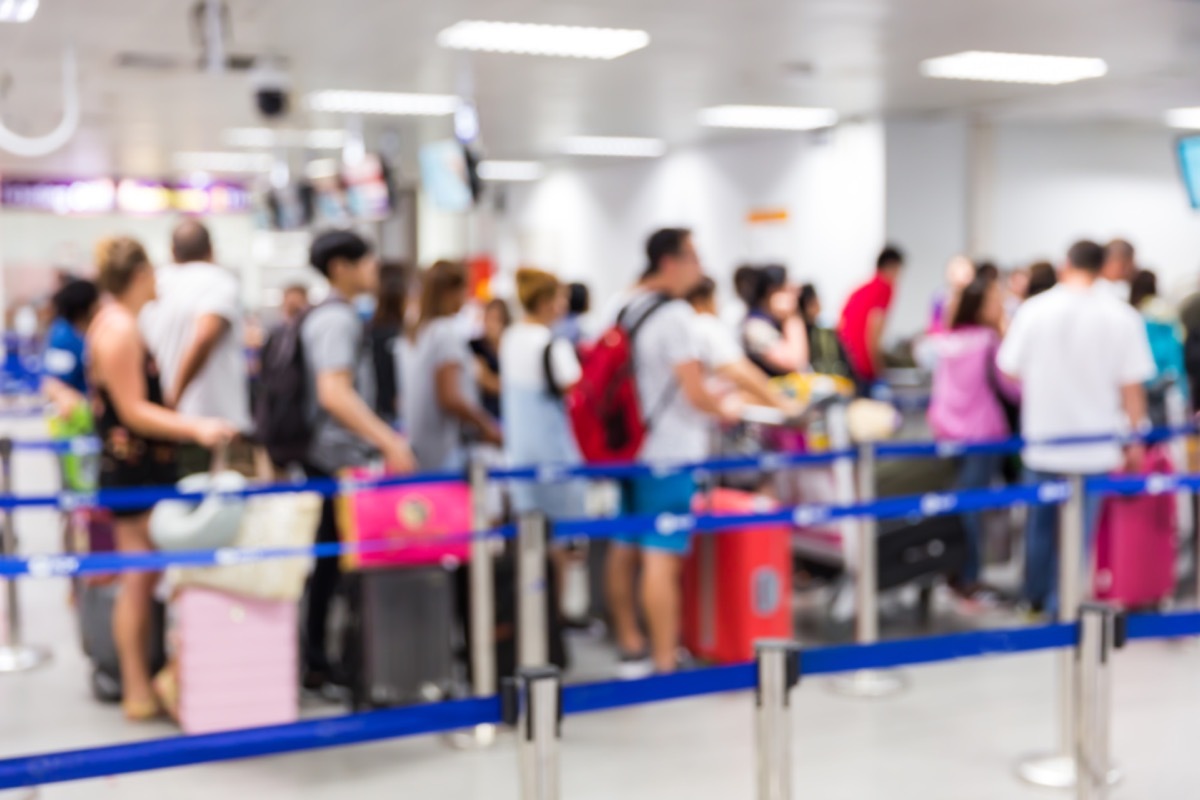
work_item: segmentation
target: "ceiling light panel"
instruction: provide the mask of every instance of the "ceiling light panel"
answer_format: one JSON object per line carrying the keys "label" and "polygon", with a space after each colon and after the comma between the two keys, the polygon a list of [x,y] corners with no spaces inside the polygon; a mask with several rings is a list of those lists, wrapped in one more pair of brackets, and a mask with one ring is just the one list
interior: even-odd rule
{"label": "ceiling light panel", "polygon": [[537,180],[543,175],[543,167],[539,162],[522,161],[485,160],[478,165],[477,171],[480,178],[486,181],[497,182],[524,182]]}
{"label": "ceiling light panel", "polygon": [[662,156],[666,150],[665,144],[662,140],[650,138],[579,136],[567,139],[563,145],[563,152],[569,155],[638,158],[654,158]]}
{"label": "ceiling light panel", "polygon": [[320,112],[409,116],[442,116],[452,114],[459,105],[459,98],[453,95],[403,93],[344,90],[317,91],[308,96],[308,105],[311,110]]}
{"label": "ceiling light panel", "polygon": [[707,108],[700,113],[700,120],[703,125],[713,127],[772,130],[811,130],[828,127],[836,124],[838,117],[836,110],[826,108],[769,106],[726,105]]}
{"label": "ceiling light panel", "polygon": [[340,129],[292,130],[280,130],[268,128],[232,128],[224,131],[222,138],[224,144],[231,147],[263,148],[284,147],[319,149],[339,149],[344,146],[346,139],[346,132]]}
{"label": "ceiling light panel", "polygon": [[1200,107],[1185,107],[1168,110],[1163,117],[1167,125],[1174,128],[1193,130],[1200,130]]}
{"label": "ceiling light panel", "polygon": [[440,31],[437,40],[440,46],[451,49],[542,56],[610,60],[648,46],[650,39],[649,34],[641,30],[600,28],[467,20]]}
{"label": "ceiling light panel", "polygon": [[1107,73],[1106,61],[1098,58],[1091,58],[978,51],[970,51],[924,60],[919,67],[922,75],[935,78],[1049,85],[1063,84],[1100,77]]}
{"label": "ceiling light panel", "polygon": [[0,0],[0,23],[25,23],[31,21],[37,12],[39,5],[39,0]]}
{"label": "ceiling light panel", "polygon": [[262,173],[270,171],[273,163],[272,155],[264,153],[223,152],[180,152],[175,154],[172,160],[174,169],[185,172],[231,173]]}

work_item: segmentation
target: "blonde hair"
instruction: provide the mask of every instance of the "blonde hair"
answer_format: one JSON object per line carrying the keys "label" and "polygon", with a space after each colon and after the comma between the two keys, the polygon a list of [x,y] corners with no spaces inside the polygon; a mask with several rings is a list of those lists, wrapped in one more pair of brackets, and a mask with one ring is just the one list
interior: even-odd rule
{"label": "blonde hair", "polygon": [[516,273],[515,278],[517,297],[524,310],[528,313],[535,313],[540,305],[548,299],[552,299],[561,289],[562,284],[556,276],[548,272],[532,268],[520,268]]}
{"label": "blonde hair", "polygon": [[149,259],[142,245],[135,239],[125,236],[103,238],[95,246],[95,260],[98,273],[97,283],[101,289],[115,295],[119,295],[125,292],[142,269],[149,266]]}

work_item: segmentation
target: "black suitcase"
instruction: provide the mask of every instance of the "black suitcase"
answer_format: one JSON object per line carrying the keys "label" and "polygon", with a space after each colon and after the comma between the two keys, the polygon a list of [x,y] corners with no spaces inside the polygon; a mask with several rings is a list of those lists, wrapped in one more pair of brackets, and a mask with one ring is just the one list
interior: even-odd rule
{"label": "black suitcase", "polygon": [[440,567],[399,567],[352,572],[342,576],[342,589],[346,602],[346,619],[342,639],[341,660],[352,708],[358,710],[436,701],[455,695],[462,684],[455,656],[458,636],[453,573]]}
{"label": "black suitcase", "polygon": [[925,579],[939,576],[950,577],[959,573],[965,564],[967,543],[965,528],[961,516],[940,516],[913,520],[902,519],[882,520],[878,523],[877,548],[878,580],[880,592]]}
{"label": "black suitcase", "polygon": [[[96,585],[81,581],[78,590],[78,609],[82,649],[92,664],[91,687],[94,697],[103,702],[119,702],[122,698],[120,669],[113,633],[113,610],[119,588],[119,580]],[[152,607],[146,659],[152,676],[162,669],[166,662],[164,636],[166,615],[164,606],[156,600]]]}

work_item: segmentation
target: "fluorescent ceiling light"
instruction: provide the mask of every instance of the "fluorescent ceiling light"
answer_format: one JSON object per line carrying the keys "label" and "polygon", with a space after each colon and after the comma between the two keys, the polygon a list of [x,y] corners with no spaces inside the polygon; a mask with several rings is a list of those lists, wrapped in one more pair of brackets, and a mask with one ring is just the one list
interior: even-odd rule
{"label": "fluorescent ceiling light", "polygon": [[1164,118],[1167,125],[1174,128],[1196,130],[1200,130],[1200,106],[1196,107],[1186,107],[1171,109],[1165,113]]}
{"label": "fluorescent ceiling light", "polygon": [[564,142],[563,152],[570,155],[655,158],[664,155],[666,148],[664,143],[661,139],[650,138],[579,136],[569,138]]}
{"label": "fluorescent ceiling light", "polygon": [[454,113],[460,102],[458,97],[450,95],[341,90],[328,90],[311,93],[308,97],[309,108],[314,111],[338,113],[426,116],[442,116]]}
{"label": "fluorescent ceiling light", "polygon": [[969,51],[921,61],[920,72],[927,77],[952,79],[1054,85],[1101,77],[1108,72],[1104,59],[975,51]]}
{"label": "fluorescent ceiling light", "polygon": [[0,23],[27,23],[35,16],[39,6],[39,0],[0,0]]}
{"label": "fluorescent ceiling light", "polygon": [[535,181],[539,179],[543,172],[542,166],[539,162],[524,161],[484,160],[478,166],[477,171],[480,178],[487,181],[502,182]]}
{"label": "fluorescent ceiling light", "polygon": [[838,113],[831,108],[726,105],[704,109],[700,114],[700,120],[703,125],[714,127],[773,130],[810,130],[832,126],[838,121]]}
{"label": "fluorescent ceiling light", "polygon": [[273,163],[272,155],[264,153],[221,152],[179,152],[174,155],[173,164],[176,170],[187,172],[228,173],[257,173],[270,171]]}
{"label": "fluorescent ceiling light", "polygon": [[439,33],[437,40],[440,46],[451,49],[530,55],[595,59],[614,59],[647,46],[650,40],[649,34],[642,30],[598,28],[468,20],[459,22]]}
{"label": "fluorescent ceiling light", "polygon": [[292,147],[318,149],[340,149],[345,144],[346,132],[340,129],[295,130],[280,130],[268,128],[232,128],[224,131],[222,138],[224,144],[233,147],[263,148],[282,147]]}

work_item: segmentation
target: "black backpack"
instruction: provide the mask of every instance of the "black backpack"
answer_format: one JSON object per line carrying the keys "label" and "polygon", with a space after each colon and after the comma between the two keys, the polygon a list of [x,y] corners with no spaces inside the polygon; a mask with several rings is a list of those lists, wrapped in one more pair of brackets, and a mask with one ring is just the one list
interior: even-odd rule
{"label": "black backpack", "polygon": [[332,301],[326,301],[306,311],[293,320],[277,327],[268,336],[261,351],[259,389],[254,411],[255,423],[258,441],[266,450],[275,465],[303,463],[307,455],[313,432],[308,410],[309,380],[304,345],[301,333],[304,324],[310,314]]}

